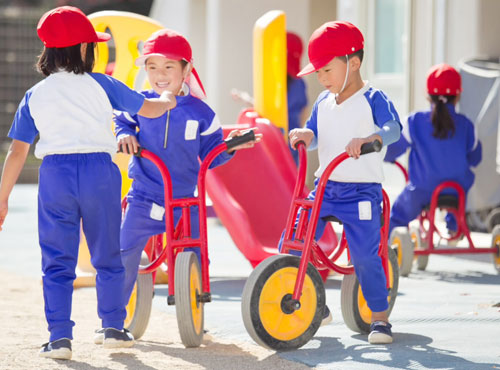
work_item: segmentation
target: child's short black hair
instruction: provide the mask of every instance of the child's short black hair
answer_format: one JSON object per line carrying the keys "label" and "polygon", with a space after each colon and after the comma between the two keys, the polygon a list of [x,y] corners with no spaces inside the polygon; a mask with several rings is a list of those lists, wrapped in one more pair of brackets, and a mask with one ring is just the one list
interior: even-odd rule
{"label": "child's short black hair", "polygon": [[358,57],[360,61],[360,63],[362,63],[364,54],[364,50],[362,49],[359,50],[353,53],[348,56],[350,60],[353,57]]}
{"label": "child's short black hair", "polygon": [[91,72],[94,66],[95,61],[94,50],[95,43],[88,43],[84,62],[82,59],[81,54],[81,44],[63,48],[45,48],[39,58],[37,64],[37,68],[43,75],[47,76],[60,70],[64,70],[68,72],[72,72],[76,74],[82,74],[86,72]]}

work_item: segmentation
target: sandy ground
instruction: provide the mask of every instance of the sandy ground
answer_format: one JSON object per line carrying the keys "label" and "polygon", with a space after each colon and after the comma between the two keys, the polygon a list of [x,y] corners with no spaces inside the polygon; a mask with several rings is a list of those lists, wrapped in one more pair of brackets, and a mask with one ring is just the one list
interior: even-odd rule
{"label": "sandy ground", "polygon": [[248,343],[227,343],[206,334],[202,346],[194,349],[186,349],[181,343],[177,328],[176,317],[154,309],[145,335],[131,349],[107,350],[93,343],[93,331],[100,326],[96,311],[95,289],[89,288],[75,290],[73,297],[73,319],[76,323],[74,329],[73,360],[67,361],[38,358],[39,347],[48,339],[47,325],[44,316],[41,280],[0,270],[0,308],[2,335],[0,339],[0,369],[80,369],[84,370],[99,369],[233,369],[307,369],[307,366],[282,359],[272,352]]}

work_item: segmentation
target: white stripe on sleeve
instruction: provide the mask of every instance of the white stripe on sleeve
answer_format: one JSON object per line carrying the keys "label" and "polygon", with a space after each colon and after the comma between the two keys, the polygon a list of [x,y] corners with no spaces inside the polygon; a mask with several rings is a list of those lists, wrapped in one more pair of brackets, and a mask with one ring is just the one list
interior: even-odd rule
{"label": "white stripe on sleeve", "polygon": [[208,128],[208,129],[201,133],[202,136],[206,136],[211,134],[218,130],[220,127],[221,129],[221,124],[219,119],[217,115],[214,115],[214,116],[210,125]]}

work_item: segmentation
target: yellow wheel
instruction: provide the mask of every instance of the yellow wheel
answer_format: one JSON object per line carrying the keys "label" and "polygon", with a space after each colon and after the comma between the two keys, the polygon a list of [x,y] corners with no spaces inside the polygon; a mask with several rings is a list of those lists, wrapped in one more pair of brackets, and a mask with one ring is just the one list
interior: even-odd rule
{"label": "yellow wheel", "polygon": [[[428,249],[428,243],[424,241],[421,237],[420,230],[418,227],[410,227],[409,231],[411,240],[414,248],[415,249],[423,250]],[[424,271],[428,265],[429,255],[416,255],[417,269],[423,271]]]}
{"label": "yellow wheel", "polygon": [[247,331],[255,342],[265,347],[276,350],[287,350],[299,348],[308,342],[314,335],[321,324],[325,302],[325,293],[322,279],[318,272],[310,262],[308,266],[300,299],[300,308],[295,310],[289,308],[287,304],[291,300],[301,258],[289,255],[277,255],[264,260],[250,275],[245,285],[242,296],[242,316]]}
{"label": "yellow wheel", "polygon": [[[361,333],[369,333],[372,313],[364,297],[358,280],[355,274],[344,275],[341,286],[341,310],[344,321],[349,329]],[[397,257],[395,251],[389,247],[388,251],[389,263],[389,287],[387,299],[389,304],[388,315],[390,315],[395,303],[398,289],[399,277],[399,273]]]}
{"label": "yellow wheel", "polygon": [[400,276],[408,276],[411,271],[413,260],[413,246],[412,241],[408,233],[406,228],[398,227],[393,230],[390,237],[389,242],[389,247],[396,252]]}
{"label": "yellow wheel", "polygon": [[200,268],[197,255],[192,252],[182,252],[177,255],[175,263],[175,300],[177,320],[181,339],[185,347],[199,347],[203,339],[204,323],[204,304],[200,299],[202,292],[202,281]]}
{"label": "yellow wheel", "polygon": [[492,247],[497,247],[496,251],[493,255],[493,260],[494,266],[498,273],[500,274],[500,225],[498,225],[493,228],[492,235]]}
{"label": "yellow wheel", "polygon": [[[128,329],[133,335],[135,339],[142,337],[148,325],[151,311],[153,296],[153,282],[152,274],[139,274],[133,291],[126,307],[127,315],[123,326]],[[141,265],[146,265],[149,261],[147,256],[144,252],[141,259]]]}

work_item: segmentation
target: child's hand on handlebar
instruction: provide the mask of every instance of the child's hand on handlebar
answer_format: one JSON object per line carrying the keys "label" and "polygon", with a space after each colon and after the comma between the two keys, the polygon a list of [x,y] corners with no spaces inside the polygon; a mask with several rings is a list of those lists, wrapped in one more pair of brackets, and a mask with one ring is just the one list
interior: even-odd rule
{"label": "child's hand on handlebar", "polygon": [[303,141],[305,144],[306,148],[309,146],[314,138],[314,134],[312,130],[304,128],[297,128],[299,129],[294,129],[290,131],[289,136],[289,141],[292,148],[296,149],[296,145],[299,141]]}
{"label": "child's hand on handlebar", "polygon": [[361,154],[361,146],[366,143],[370,143],[374,141],[375,140],[382,142],[382,140],[380,136],[376,134],[372,135],[368,136],[370,137],[362,138],[355,138],[351,140],[345,148],[346,153],[351,157],[355,159],[359,158]]}
{"label": "child's hand on handlebar", "polygon": [[136,137],[133,135],[124,135],[118,137],[118,149],[119,153],[120,151],[126,154],[135,154],[137,153],[140,146],[138,142]]}
{"label": "child's hand on handlebar", "polygon": [[[254,147],[255,144],[260,142],[262,139],[263,135],[261,134],[255,134],[255,140],[239,145],[227,151],[230,154],[237,150],[243,149],[250,148]],[[228,134],[227,139],[230,139],[234,137],[243,135],[244,134],[249,131],[248,129],[244,130],[240,130],[238,129],[232,131]],[[255,127],[250,129],[254,131],[258,129]]]}

